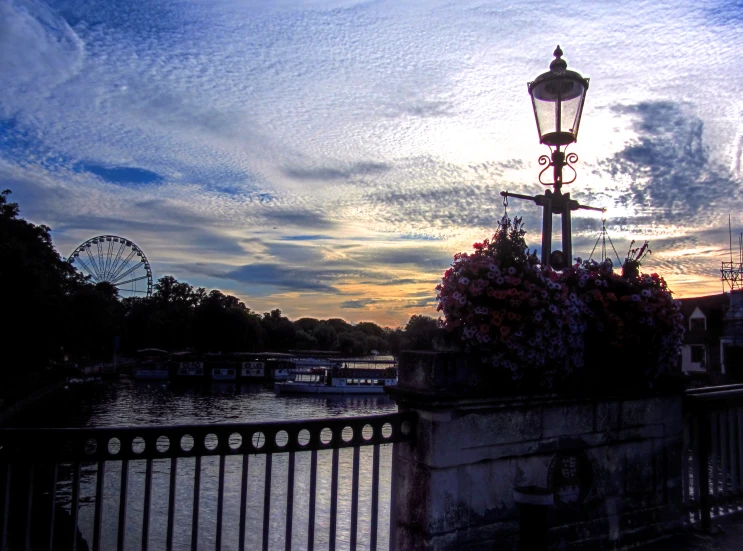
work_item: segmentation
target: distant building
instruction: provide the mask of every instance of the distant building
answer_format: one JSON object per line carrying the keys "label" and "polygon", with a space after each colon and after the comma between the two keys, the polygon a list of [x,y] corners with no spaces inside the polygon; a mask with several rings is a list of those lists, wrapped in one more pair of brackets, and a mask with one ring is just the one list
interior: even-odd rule
{"label": "distant building", "polygon": [[685,329],[681,358],[681,369],[684,374],[695,375],[710,375],[716,379],[725,374],[726,370],[722,360],[723,347],[721,343],[724,333],[724,318],[729,306],[729,295],[724,293],[708,296],[680,299]]}
{"label": "distant building", "polygon": [[733,289],[729,295],[730,303],[723,320],[724,324],[724,330],[720,340],[722,371],[727,375],[729,380],[737,382],[743,382],[743,289]]}

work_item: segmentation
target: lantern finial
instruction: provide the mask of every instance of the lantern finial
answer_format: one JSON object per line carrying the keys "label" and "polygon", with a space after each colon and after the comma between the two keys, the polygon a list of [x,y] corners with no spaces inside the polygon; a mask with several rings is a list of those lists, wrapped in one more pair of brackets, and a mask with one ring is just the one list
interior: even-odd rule
{"label": "lantern finial", "polygon": [[565,71],[567,67],[566,61],[561,58],[563,52],[558,44],[553,54],[555,58],[550,65],[550,70],[556,72]]}

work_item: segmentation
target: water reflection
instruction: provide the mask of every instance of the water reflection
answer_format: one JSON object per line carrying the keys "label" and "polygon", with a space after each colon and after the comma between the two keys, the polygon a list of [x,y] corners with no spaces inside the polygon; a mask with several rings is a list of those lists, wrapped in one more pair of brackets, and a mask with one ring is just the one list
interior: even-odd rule
{"label": "water reflection", "polygon": [[[395,404],[384,395],[357,396],[275,395],[271,389],[260,385],[240,385],[221,383],[190,387],[140,381],[123,381],[79,388],[61,397],[57,409],[61,414],[54,419],[55,426],[143,426],[199,423],[252,422],[377,414],[397,411]],[[219,457],[204,457],[202,461],[198,524],[198,547],[204,549],[215,548]],[[266,467],[266,456],[249,455],[245,549],[261,549]],[[195,458],[178,460],[177,474],[174,549],[188,549],[191,545],[193,515]],[[270,549],[285,549],[288,454],[275,454],[272,461],[272,482],[270,490]],[[222,550],[238,549],[242,456],[228,456],[225,461],[225,484]],[[165,549],[170,469],[170,460],[154,460],[149,548]],[[306,549],[309,505],[310,452],[296,453],[292,549]],[[145,461],[130,461],[125,549],[141,549],[144,496]],[[328,548],[330,504],[331,451],[319,451],[314,548]],[[102,549],[116,548],[121,462],[108,462],[104,481]],[[338,549],[349,548],[353,449],[344,449],[340,451],[337,537]],[[364,447],[360,453],[360,474],[358,549],[368,549],[370,539],[372,447]],[[87,541],[92,542],[97,466],[82,465],[79,520],[80,530]],[[378,549],[387,549],[389,523],[391,445],[380,449],[380,477]],[[69,469],[60,471],[59,497],[69,509],[71,491]],[[28,417],[25,425],[49,427],[49,419]]]}

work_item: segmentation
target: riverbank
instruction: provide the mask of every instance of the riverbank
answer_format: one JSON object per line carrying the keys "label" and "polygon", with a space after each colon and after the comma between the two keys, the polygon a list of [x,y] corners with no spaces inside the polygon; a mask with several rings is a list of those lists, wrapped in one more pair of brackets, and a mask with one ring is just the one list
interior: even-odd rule
{"label": "riverbank", "polygon": [[51,398],[58,392],[63,392],[66,384],[66,379],[60,379],[47,383],[35,390],[19,397],[15,397],[11,400],[5,399],[0,406],[0,427],[4,427],[13,426],[13,419],[20,415],[24,411],[40,404],[43,400]]}

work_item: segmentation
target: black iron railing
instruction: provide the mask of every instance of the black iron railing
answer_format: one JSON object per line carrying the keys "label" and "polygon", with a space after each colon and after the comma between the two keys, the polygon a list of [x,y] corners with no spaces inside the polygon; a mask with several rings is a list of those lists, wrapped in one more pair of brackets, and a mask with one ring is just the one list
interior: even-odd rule
{"label": "black iron railing", "polygon": [[[93,550],[130,547],[126,539],[134,536],[143,549],[183,549],[185,541],[192,550],[206,546],[217,549],[275,548],[277,528],[283,532],[283,548],[315,548],[317,525],[327,531],[327,548],[336,549],[339,520],[349,520],[343,535],[350,549],[356,549],[359,538],[360,498],[364,499],[364,531],[369,549],[376,550],[379,530],[381,450],[388,444],[410,441],[414,436],[415,413],[262,423],[128,428],[63,429],[0,429],[0,506],[2,510],[0,529],[0,549],[80,549],[89,542]],[[81,501],[93,515],[84,528],[80,523]],[[318,483],[318,467],[329,467],[330,475]],[[246,537],[260,531],[260,540],[246,545]],[[152,535],[153,526],[161,529],[162,541]],[[278,499],[285,505],[279,511],[271,499]],[[339,482],[346,493],[339,504]],[[317,511],[320,497],[326,516]],[[297,530],[298,516],[304,520],[302,530]],[[205,538],[201,526],[208,526],[209,536]],[[348,460],[340,470],[341,454]],[[189,527],[179,522],[190,516]],[[394,488],[389,489],[388,497],[394,497]],[[385,468],[391,469],[389,454]],[[234,522],[224,520],[228,512]],[[296,501],[301,501],[301,511],[297,510]],[[383,478],[393,479],[388,471]],[[111,541],[103,544],[106,534]]]}
{"label": "black iron railing", "polygon": [[743,504],[743,385],[728,385],[690,390],[685,394],[684,405],[685,422],[684,429],[684,445],[682,455],[682,474],[684,503],[691,522],[700,524],[702,529],[710,531],[712,517],[738,512]]}

